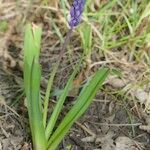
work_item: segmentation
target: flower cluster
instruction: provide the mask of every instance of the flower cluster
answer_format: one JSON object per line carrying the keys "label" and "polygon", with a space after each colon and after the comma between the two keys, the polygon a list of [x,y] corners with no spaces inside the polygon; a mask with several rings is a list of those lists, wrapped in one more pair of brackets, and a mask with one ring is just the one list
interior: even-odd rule
{"label": "flower cluster", "polygon": [[82,13],[84,8],[85,2],[85,0],[74,0],[73,4],[70,11],[70,17],[69,24],[70,28],[72,28],[76,26],[80,23]]}

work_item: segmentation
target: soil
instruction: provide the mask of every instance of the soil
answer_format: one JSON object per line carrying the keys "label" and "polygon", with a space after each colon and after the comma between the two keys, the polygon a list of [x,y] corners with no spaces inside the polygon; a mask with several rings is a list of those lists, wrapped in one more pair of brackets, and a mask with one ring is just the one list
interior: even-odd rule
{"label": "soil", "polygon": [[[91,105],[84,115],[74,124],[69,133],[62,142],[57,150],[73,149],[74,150],[150,150],[150,135],[146,127],[145,132],[141,126],[147,124],[150,130],[149,124],[146,117],[150,115],[144,110],[146,106],[144,102],[144,109],[142,103],[134,100],[143,98],[145,93],[148,93],[149,84],[143,89],[147,89],[141,92],[142,96],[138,93],[135,92],[140,89],[135,89],[132,91],[122,91],[122,89],[136,83],[136,79],[138,78],[145,68],[142,64],[135,61],[128,62],[128,59],[126,55],[126,50],[109,53],[107,56],[108,60],[106,60],[103,54],[98,55],[97,49],[95,48],[92,54],[92,62],[93,67],[90,69],[89,76],[93,74],[100,66],[104,65],[110,68],[120,69],[124,77],[117,77],[111,74],[106,81],[104,87],[97,94]],[[30,130],[29,127],[27,110],[25,104],[25,96],[23,90],[23,77],[22,73],[23,69],[23,64],[22,60],[23,56],[23,41],[24,27],[27,22],[30,21],[43,26],[42,44],[40,60],[42,68],[42,76],[41,87],[43,93],[45,90],[49,74],[51,72],[53,64],[56,62],[60,51],[61,41],[57,35],[53,31],[53,27],[48,19],[49,15],[49,11],[52,11],[52,16],[55,16],[56,22],[61,32],[63,37],[65,37],[67,30],[66,22],[62,19],[62,12],[56,13],[55,9],[50,10],[46,10],[36,6],[32,8],[27,7],[27,3],[23,1],[22,6],[19,4],[17,5],[7,1],[2,4],[6,4],[0,12],[3,16],[0,20],[6,20],[8,26],[6,30],[0,33],[0,41],[2,41],[0,48],[0,150],[27,150],[32,149]],[[78,30],[73,32],[71,43],[68,49],[64,55],[63,59],[58,71],[53,88],[61,90],[64,86],[75,64],[79,62],[82,52],[80,38],[78,38]],[[68,109],[78,95],[75,93],[70,96],[69,95],[64,107]],[[12,13],[10,17],[4,9]],[[108,64],[106,63],[109,59],[112,63]],[[93,62],[102,62],[97,65]],[[82,70],[84,68],[84,64],[81,67]],[[85,76],[83,82],[87,80]],[[30,15],[35,13],[36,11],[36,15]]]}

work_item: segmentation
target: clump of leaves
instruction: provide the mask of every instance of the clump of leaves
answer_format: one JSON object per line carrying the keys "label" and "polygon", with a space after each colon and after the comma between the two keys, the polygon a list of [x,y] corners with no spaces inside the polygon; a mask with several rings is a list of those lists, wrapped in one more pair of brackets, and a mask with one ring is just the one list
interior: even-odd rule
{"label": "clump of leaves", "polygon": [[[65,43],[62,47],[58,60],[50,76],[45,94],[44,103],[42,104],[40,93],[41,68],[39,63],[40,47],[42,30],[41,27],[29,24],[26,27],[24,43],[24,84],[27,101],[27,106],[28,112],[31,131],[32,136],[33,146],[35,150],[55,150],[62,140],[66,135],[69,131],[71,127],[76,120],[83,115],[83,114],[87,109],[91,103],[97,91],[102,85],[104,81],[108,75],[109,71],[107,68],[102,68],[96,72],[88,83],[84,85],[82,90],[76,100],[74,104],[67,113],[57,126],[55,126],[62,108],[68,94],[72,87],[73,81],[76,75],[79,70],[79,65],[76,66],[73,72],[70,76],[68,81],[54,108],[52,114],[50,114],[50,118],[48,118],[48,105],[50,98],[50,94],[54,79],[56,73],[64,51],[67,45],[70,38],[71,33],[74,27],[78,25],[81,19],[81,14],[82,14],[85,1],[83,0],[75,0],[72,7],[70,12],[71,16],[69,23],[70,29],[66,37]],[[85,47],[90,47],[86,44],[85,42]]]}
{"label": "clump of leaves", "polygon": [[[89,82],[85,85],[80,94],[77,98],[75,104],[71,107],[69,112],[67,113],[58,126],[56,126],[56,122],[58,118],[62,108],[65,100],[72,86],[73,80],[75,76],[78,71],[78,65],[71,75],[62,93],[57,102],[56,106],[55,106],[50,118],[47,118],[47,104],[42,105],[40,94],[40,90],[41,68],[39,63],[40,45],[41,35],[42,31],[40,27],[32,26],[29,23],[26,28],[25,36],[24,49],[24,83],[27,100],[27,106],[32,137],[34,149],[37,150],[52,150],[56,149],[56,148],[67,133],[73,124],[79,117],[83,115],[83,114],[89,106],[97,91],[102,85],[108,74],[109,70],[106,68],[102,68],[96,72]],[[48,103],[49,101],[50,90],[54,79],[54,75],[57,69],[54,69],[49,80],[45,97],[45,102]]]}

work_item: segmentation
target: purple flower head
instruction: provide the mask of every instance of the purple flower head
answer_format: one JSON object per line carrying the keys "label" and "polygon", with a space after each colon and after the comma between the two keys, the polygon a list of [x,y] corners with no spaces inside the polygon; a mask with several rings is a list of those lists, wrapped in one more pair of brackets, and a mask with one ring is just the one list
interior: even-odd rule
{"label": "purple flower head", "polygon": [[70,15],[69,26],[72,28],[76,26],[80,23],[81,19],[81,16],[84,8],[85,2],[85,0],[74,0],[73,4],[70,10]]}

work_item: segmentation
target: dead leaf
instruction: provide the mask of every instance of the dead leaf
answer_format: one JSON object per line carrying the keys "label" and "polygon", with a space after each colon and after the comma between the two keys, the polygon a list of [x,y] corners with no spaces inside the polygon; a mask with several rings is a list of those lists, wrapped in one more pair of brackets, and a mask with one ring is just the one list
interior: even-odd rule
{"label": "dead leaf", "polygon": [[107,83],[113,87],[117,89],[119,88],[123,88],[127,83],[127,81],[125,81],[116,77],[112,76],[111,75],[108,79]]}
{"label": "dead leaf", "polygon": [[51,7],[55,7],[53,8],[58,9],[59,1],[60,0],[49,0],[48,3],[48,5]]}
{"label": "dead leaf", "polygon": [[143,146],[138,143],[138,142],[131,139],[127,137],[118,137],[116,140],[116,146],[115,150],[139,150],[139,147]]}
{"label": "dead leaf", "polygon": [[148,97],[148,93],[143,90],[142,88],[139,88],[135,90],[134,94],[137,99],[138,99],[141,104],[144,104],[146,100]]}
{"label": "dead leaf", "polygon": [[28,143],[25,142],[21,149],[22,150],[29,150],[29,146]]}

